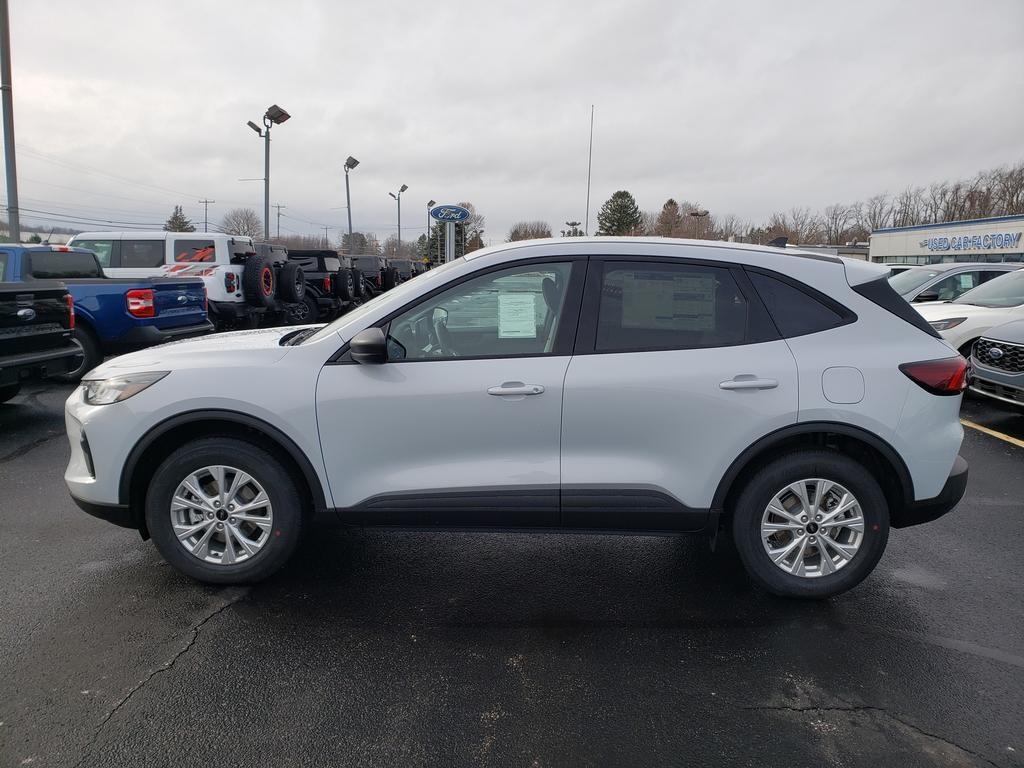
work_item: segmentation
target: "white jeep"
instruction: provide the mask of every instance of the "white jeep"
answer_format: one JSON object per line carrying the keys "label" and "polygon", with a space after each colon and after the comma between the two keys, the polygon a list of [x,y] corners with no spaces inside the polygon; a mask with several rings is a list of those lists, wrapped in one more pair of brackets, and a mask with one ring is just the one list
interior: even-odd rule
{"label": "white jeep", "polygon": [[256,326],[285,312],[290,304],[303,301],[305,290],[304,276],[300,265],[289,261],[284,247],[253,243],[252,238],[223,234],[156,231],[145,232],[129,231],[125,232],[87,232],[73,236],[71,244],[94,251],[106,275],[112,277],[179,276],[195,276],[203,279],[208,295],[210,319],[218,330]]}

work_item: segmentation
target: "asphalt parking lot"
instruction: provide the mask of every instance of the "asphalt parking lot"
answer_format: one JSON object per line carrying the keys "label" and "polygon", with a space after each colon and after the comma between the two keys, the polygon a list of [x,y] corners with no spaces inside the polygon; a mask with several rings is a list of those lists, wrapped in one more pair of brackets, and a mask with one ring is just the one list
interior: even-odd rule
{"label": "asphalt parking lot", "polygon": [[[38,384],[0,411],[0,764],[45,766],[202,765],[249,766],[322,765],[575,766],[579,765],[1024,766],[1024,448],[969,428],[962,451],[972,466],[968,495],[956,512],[930,525],[894,532],[878,570],[859,589],[831,601],[811,604],[776,600],[752,589],[732,555],[710,553],[704,540],[610,536],[398,533],[328,530],[309,538],[293,563],[267,583],[251,588],[209,588],[177,576],[138,535],[88,517],[71,504],[61,479],[68,452],[60,408],[70,388]],[[968,401],[965,419],[1024,441],[1024,417]]]}

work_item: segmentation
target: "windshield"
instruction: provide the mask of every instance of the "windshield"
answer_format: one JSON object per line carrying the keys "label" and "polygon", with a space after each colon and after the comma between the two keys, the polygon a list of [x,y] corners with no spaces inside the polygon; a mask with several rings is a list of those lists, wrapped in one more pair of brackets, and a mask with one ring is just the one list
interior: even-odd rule
{"label": "windshield", "polygon": [[375,310],[384,297],[411,298],[416,294],[422,284],[421,278],[425,275],[437,275],[464,263],[464,258],[461,257],[439,267],[429,270],[385,293],[379,295],[355,309],[341,316],[300,343],[314,343],[330,335],[334,334],[342,327],[361,318]]}
{"label": "windshield", "polygon": [[933,278],[941,274],[941,271],[929,268],[914,268],[902,272],[888,278],[890,284],[895,291],[900,294],[905,294],[915,290],[920,287]]}
{"label": "windshield", "polygon": [[976,288],[965,293],[951,303],[966,304],[988,307],[1009,307],[1024,304],[1024,270],[1018,270],[1000,276]]}

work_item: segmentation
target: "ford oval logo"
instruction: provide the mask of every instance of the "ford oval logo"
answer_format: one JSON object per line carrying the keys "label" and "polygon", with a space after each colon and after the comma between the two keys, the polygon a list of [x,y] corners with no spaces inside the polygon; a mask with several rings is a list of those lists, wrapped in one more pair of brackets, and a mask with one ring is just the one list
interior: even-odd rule
{"label": "ford oval logo", "polygon": [[440,222],[461,222],[466,220],[471,216],[471,212],[467,209],[463,207],[455,205],[440,205],[430,210],[430,216],[434,219]]}
{"label": "ford oval logo", "polygon": [[32,320],[36,318],[37,314],[35,310],[31,308],[24,308],[17,311],[17,317],[22,320],[27,322]]}
{"label": "ford oval logo", "polygon": [[177,302],[181,304],[187,303],[188,302],[188,298],[186,295],[182,294],[177,296]]}
{"label": "ford oval logo", "polygon": [[988,353],[989,358],[996,361],[1000,360],[1004,356],[1004,352],[1001,348],[997,347],[992,347]]}

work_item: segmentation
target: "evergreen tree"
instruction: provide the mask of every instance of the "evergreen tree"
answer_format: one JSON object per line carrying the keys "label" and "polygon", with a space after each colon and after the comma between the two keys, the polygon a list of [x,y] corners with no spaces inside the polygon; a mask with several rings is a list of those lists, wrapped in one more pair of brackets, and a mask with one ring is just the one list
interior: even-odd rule
{"label": "evergreen tree", "polygon": [[598,235],[612,236],[619,235],[633,235],[641,226],[643,217],[634,198],[628,191],[622,190],[616,192],[602,206],[597,216],[598,228]]}
{"label": "evergreen tree", "polygon": [[172,214],[163,227],[164,231],[179,232],[194,232],[196,229],[193,223],[184,215],[182,206],[176,205]]}
{"label": "evergreen tree", "polygon": [[674,199],[669,198],[665,203],[654,224],[654,234],[663,237],[673,237],[678,235],[683,223],[679,205]]}

